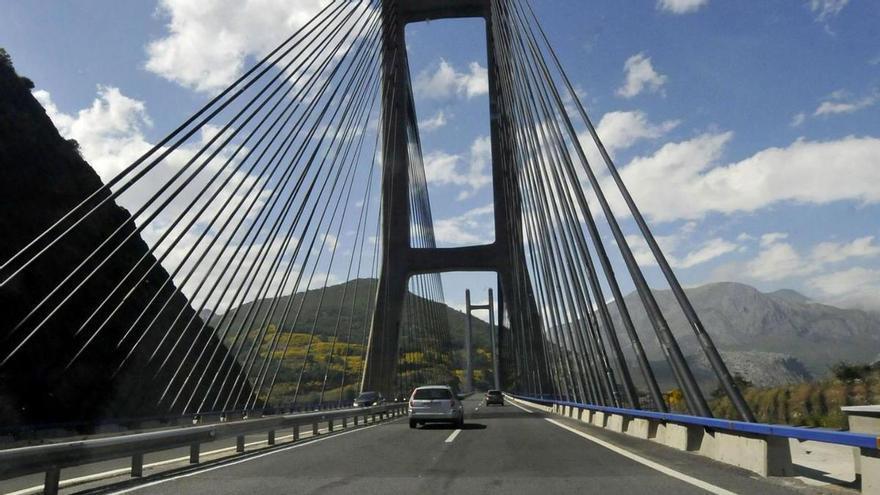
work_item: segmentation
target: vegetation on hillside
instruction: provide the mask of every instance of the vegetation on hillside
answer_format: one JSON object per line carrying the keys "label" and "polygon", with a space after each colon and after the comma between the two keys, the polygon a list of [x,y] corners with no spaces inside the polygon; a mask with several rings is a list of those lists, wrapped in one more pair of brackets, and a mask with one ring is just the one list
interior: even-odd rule
{"label": "vegetation on hillside", "polygon": [[[291,305],[294,309],[284,322],[283,326],[279,324],[280,317],[266,318],[273,301],[250,302],[228,312],[234,329],[246,321],[272,321],[261,338],[256,330],[259,324],[255,323],[236,340],[233,330],[224,340],[245,368],[250,367],[249,380],[260,391],[256,406],[261,407],[266,401],[275,368],[280,364],[276,381],[267,405],[285,408],[320,402],[323,389],[323,402],[349,401],[356,395],[363,368],[365,332],[369,325],[369,306],[374,299],[375,279],[359,279],[327,287],[321,297],[321,289],[295,294]],[[433,338],[430,332],[418,326],[425,321],[404,319],[401,324],[399,373],[402,390],[406,391],[414,385],[440,381],[457,387],[464,382],[464,338],[466,319],[464,314],[439,302],[422,299],[409,292],[405,304],[427,304],[432,314],[447,318],[450,333],[447,352],[436,353],[433,345],[423,345],[422,340]],[[487,325],[483,320],[473,319],[474,363],[474,383],[477,388],[492,388],[492,364]],[[273,353],[269,370],[260,370],[269,351]],[[283,307],[290,302],[290,296],[282,296],[274,305]],[[210,320],[217,326],[224,320],[223,315],[214,315]],[[254,353],[257,357],[250,366],[248,356]],[[259,316],[255,318],[246,315],[250,311]],[[254,341],[259,338],[260,346],[254,346]]]}
{"label": "vegetation on hillside", "polygon": [[[830,375],[826,379],[812,382],[768,388],[750,387],[744,388],[743,393],[759,422],[787,424],[798,426],[845,428],[847,424],[846,417],[840,408],[844,406],[876,404],[880,401],[880,362],[870,365],[841,362],[832,366]],[[734,419],[738,418],[729,400],[725,397],[716,397],[711,404],[715,416]]]}

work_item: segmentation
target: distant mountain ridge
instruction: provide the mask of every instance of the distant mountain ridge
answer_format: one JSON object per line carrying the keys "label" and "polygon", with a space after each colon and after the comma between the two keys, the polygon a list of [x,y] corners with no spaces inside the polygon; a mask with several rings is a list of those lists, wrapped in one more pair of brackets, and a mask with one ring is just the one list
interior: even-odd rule
{"label": "distant mountain ridge", "polygon": [[[789,383],[798,377],[824,376],[831,365],[842,360],[854,362],[873,362],[880,351],[880,315],[856,309],[843,309],[815,302],[795,291],[786,289],[764,294],[750,285],[732,282],[722,282],[684,289],[708,332],[732,369],[753,370],[750,380],[771,385]],[[684,354],[690,356],[703,355],[694,334],[670,290],[655,290],[654,294]],[[652,327],[636,293],[631,293],[624,298],[650,360],[666,365]],[[609,307],[622,343],[627,342],[616,307],[613,302]],[[766,354],[760,358],[756,353]]]}
{"label": "distant mountain ridge", "polygon": [[[765,293],[742,283],[722,282],[686,289],[688,295],[731,371],[759,386],[774,386],[808,381],[826,375],[830,366],[839,361],[872,362],[880,358],[880,316],[859,310],[838,308],[815,302],[795,291],[786,289]],[[342,330],[352,325],[351,343],[360,344],[369,325],[362,318],[365,305],[372,302],[376,279],[360,279],[355,313],[350,322],[350,306],[354,292],[355,280],[327,287],[316,330],[317,335],[329,338],[336,321],[343,292],[347,294],[341,321]],[[717,381],[671,291],[656,290],[655,295],[697,379],[707,391],[715,388]],[[663,389],[677,386],[660,350],[654,332],[637,296],[634,292],[625,298],[638,332]],[[429,301],[448,316],[453,348],[461,360],[464,331],[466,323],[465,314],[441,303]],[[315,318],[319,289],[309,291],[294,332],[309,333]],[[487,323],[474,317],[474,340],[477,347],[485,350],[489,348]],[[609,306],[625,353],[631,351],[613,302]],[[257,302],[251,301],[241,306],[236,322]],[[293,326],[294,310],[285,321],[285,329]],[[298,307],[302,292],[294,296],[293,308]],[[216,326],[223,315],[215,314],[210,321]],[[639,385],[641,378],[637,369],[633,368],[633,376]],[[278,302],[283,307],[291,296],[282,296]],[[637,364],[631,353],[627,359],[632,368]],[[257,322],[263,318],[264,310],[259,312]],[[340,341],[347,337],[340,332]]]}

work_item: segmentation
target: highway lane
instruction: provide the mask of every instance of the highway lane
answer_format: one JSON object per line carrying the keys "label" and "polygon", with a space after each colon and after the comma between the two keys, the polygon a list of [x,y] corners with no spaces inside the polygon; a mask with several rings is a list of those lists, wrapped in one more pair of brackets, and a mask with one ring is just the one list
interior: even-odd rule
{"label": "highway lane", "polygon": [[[127,480],[130,474],[130,458],[121,458],[62,469],[61,474],[63,493],[73,493],[82,489],[82,485],[92,487]],[[189,449],[185,447],[147,453],[144,457],[144,472],[148,475],[188,467]],[[31,495],[42,493],[43,472],[22,477],[0,481],[0,494]],[[201,454],[202,462],[221,459],[235,455],[236,438],[224,438],[219,440],[203,444]],[[267,433],[245,435],[246,452],[267,448]],[[292,428],[276,432],[276,443],[281,444],[292,442]],[[311,426],[302,426],[300,430],[300,438],[307,439],[312,436]],[[319,422],[319,433],[323,434],[328,432],[326,422]],[[78,480],[75,485],[69,486],[70,480]],[[335,430],[342,426],[337,421]],[[95,479],[89,483],[88,478]],[[353,423],[349,419],[349,427]]]}
{"label": "highway lane", "polygon": [[[621,437],[575,422],[554,417],[555,425],[538,412],[530,412],[514,406],[487,407],[475,398],[465,401],[468,413],[465,426],[460,432],[445,424],[411,430],[404,420],[319,437],[316,441],[279,447],[272,451],[248,455],[178,474],[165,474],[146,478],[142,481],[95,489],[89,493],[227,494],[294,493],[330,494],[355,492],[369,494],[402,493],[559,493],[567,490],[576,493],[739,493],[794,493],[779,482],[759,479],[747,472],[647,442]],[[614,442],[641,458],[657,465],[652,467],[580,436],[567,428]]]}

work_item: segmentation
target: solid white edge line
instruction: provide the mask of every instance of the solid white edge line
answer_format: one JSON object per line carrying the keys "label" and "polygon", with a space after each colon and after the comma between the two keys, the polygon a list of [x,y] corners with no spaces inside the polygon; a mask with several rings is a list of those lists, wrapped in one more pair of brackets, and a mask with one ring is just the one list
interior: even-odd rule
{"label": "solid white edge line", "polygon": [[559,427],[569,431],[616,453],[669,476],[707,491],[719,495],[736,495],[736,493],[680,472],[658,463],[645,458],[593,436],[561,423],[551,418],[543,418],[547,421]]}
{"label": "solid white edge line", "polygon": [[461,429],[456,429],[446,438],[445,443],[452,443],[461,431]]}
{"label": "solid white edge line", "polygon": [[115,495],[123,494],[175,480],[189,477],[255,460],[260,458],[294,449],[311,445],[327,440],[336,438],[353,433],[359,432],[398,421],[396,420],[390,421],[341,432],[336,434],[321,437],[317,437],[313,440],[297,444],[245,458],[240,460],[202,469],[197,469],[191,472],[135,486],[119,491],[107,492]]}
{"label": "solid white edge line", "polygon": [[524,411],[529,414],[533,414],[534,411],[527,409],[524,407],[516,403],[513,399],[509,398],[508,403]]}
{"label": "solid white edge line", "polygon": [[[131,468],[119,468],[107,471],[64,480],[59,483],[59,488],[64,488],[93,481],[97,481],[130,473]],[[345,434],[386,424],[388,422],[379,424],[361,427],[354,430],[344,431],[337,434],[306,442],[297,444],[281,449],[256,456],[254,458],[314,443]],[[31,495],[43,492],[43,484],[10,492],[5,495]],[[185,461],[190,458],[186,456],[144,464],[144,469]],[[232,446],[205,452],[200,455],[204,457],[236,449]],[[223,466],[203,470],[176,477],[180,478],[215,469]],[[300,441],[313,438],[317,438],[308,431],[302,436]],[[266,441],[247,442],[246,447],[269,443]],[[123,491],[112,493],[126,493],[141,488],[137,486]],[[149,486],[174,479],[170,478],[166,480],[160,480],[144,486]],[[292,437],[292,434],[276,438],[276,441]],[[237,462],[223,465],[233,465],[251,459],[247,458]],[[328,432],[328,428],[320,428],[319,433]]]}

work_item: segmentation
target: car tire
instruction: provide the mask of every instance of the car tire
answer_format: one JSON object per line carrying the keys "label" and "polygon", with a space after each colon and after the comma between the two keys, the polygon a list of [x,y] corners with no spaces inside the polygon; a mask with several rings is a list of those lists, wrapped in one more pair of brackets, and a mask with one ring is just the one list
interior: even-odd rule
{"label": "car tire", "polygon": [[417,423],[416,421],[411,419],[410,421],[409,419],[409,426],[412,430],[413,429],[417,427]]}

